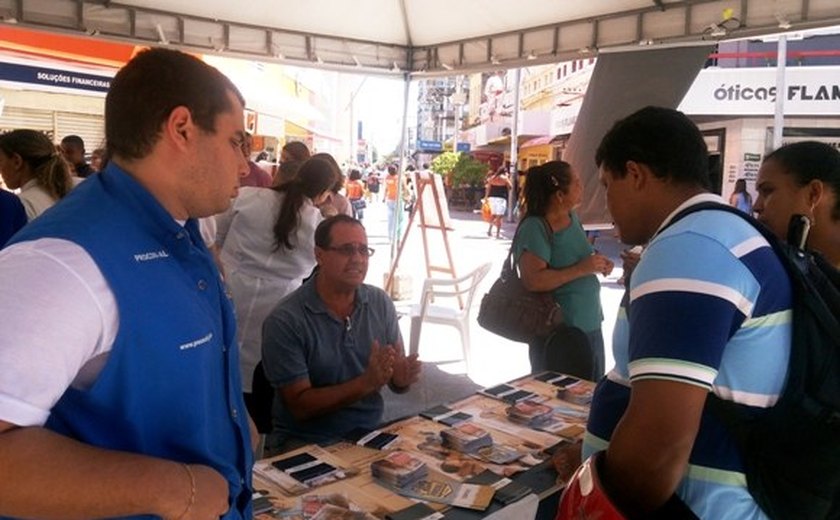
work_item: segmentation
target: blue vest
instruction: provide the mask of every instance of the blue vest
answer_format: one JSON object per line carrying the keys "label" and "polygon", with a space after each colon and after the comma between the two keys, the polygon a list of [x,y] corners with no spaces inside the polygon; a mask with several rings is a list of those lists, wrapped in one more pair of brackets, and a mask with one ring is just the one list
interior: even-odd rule
{"label": "blue vest", "polygon": [[251,518],[251,470],[253,462],[247,416],[242,395],[233,311],[213,261],[200,236],[196,221],[190,220],[181,227],[147,190],[113,163],[104,172],[92,176],[14,237],[13,243],[48,237],[67,239],[83,247],[95,261],[114,294],[119,312],[119,329],[107,361],[93,387],[83,392],[69,387],[52,410],[45,427],[91,445],[213,467],[229,481],[231,509],[224,519]]}

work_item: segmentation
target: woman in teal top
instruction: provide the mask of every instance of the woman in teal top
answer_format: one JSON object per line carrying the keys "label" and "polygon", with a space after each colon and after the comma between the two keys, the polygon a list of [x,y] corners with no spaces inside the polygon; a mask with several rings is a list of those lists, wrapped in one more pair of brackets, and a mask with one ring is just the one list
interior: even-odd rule
{"label": "woman in teal top", "polygon": [[[552,291],[555,299],[562,307],[566,325],[580,329],[588,339],[594,368],[588,379],[599,379],[604,371],[604,345],[601,327],[603,317],[600,300],[600,284],[595,273],[610,274],[614,262],[593,250],[574,210],[582,201],[583,189],[580,178],[567,162],[551,161],[528,170],[524,194],[527,210],[515,237],[514,249],[523,282],[526,288],[533,291]],[[541,342],[529,344],[529,354],[533,373],[546,370],[547,343]],[[563,366],[551,366],[552,370],[565,371]],[[546,222],[552,231],[549,237]],[[566,372],[575,372],[570,368]]]}

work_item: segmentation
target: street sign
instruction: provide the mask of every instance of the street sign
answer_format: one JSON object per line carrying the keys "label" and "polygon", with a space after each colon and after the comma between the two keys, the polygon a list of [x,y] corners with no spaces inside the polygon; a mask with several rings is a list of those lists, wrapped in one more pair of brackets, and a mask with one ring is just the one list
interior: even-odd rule
{"label": "street sign", "polygon": [[418,151],[429,152],[438,152],[443,151],[443,146],[440,141],[426,140],[417,140],[416,147]]}

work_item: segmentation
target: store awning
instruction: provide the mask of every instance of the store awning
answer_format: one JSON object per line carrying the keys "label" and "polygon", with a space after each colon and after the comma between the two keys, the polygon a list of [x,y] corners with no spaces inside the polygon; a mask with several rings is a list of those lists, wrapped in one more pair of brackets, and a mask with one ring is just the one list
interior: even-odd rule
{"label": "store awning", "polygon": [[521,149],[538,146],[546,145],[552,143],[552,136],[541,136],[529,140],[521,144],[519,148]]}
{"label": "store awning", "polygon": [[312,128],[306,125],[294,122],[287,119],[285,122],[286,134],[288,136],[305,138],[310,136],[337,142],[342,142],[342,139],[327,133],[321,130]]}
{"label": "store awning", "polygon": [[[511,137],[507,135],[488,141],[487,145],[500,145],[509,146],[511,142]],[[538,137],[540,137],[530,134],[525,134],[517,136],[517,146],[520,147],[525,143]]]}

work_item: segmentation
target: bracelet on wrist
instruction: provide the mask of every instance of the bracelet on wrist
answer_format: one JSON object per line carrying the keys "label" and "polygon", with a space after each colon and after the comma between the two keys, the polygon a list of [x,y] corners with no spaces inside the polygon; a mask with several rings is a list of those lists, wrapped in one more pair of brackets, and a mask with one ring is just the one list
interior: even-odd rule
{"label": "bracelet on wrist", "polygon": [[189,465],[182,463],[181,465],[187,473],[190,483],[190,495],[189,500],[185,509],[177,519],[177,520],[181,520],[183,518],[189,513],[195,502],[196,494],[196,484],[194,475]]}

